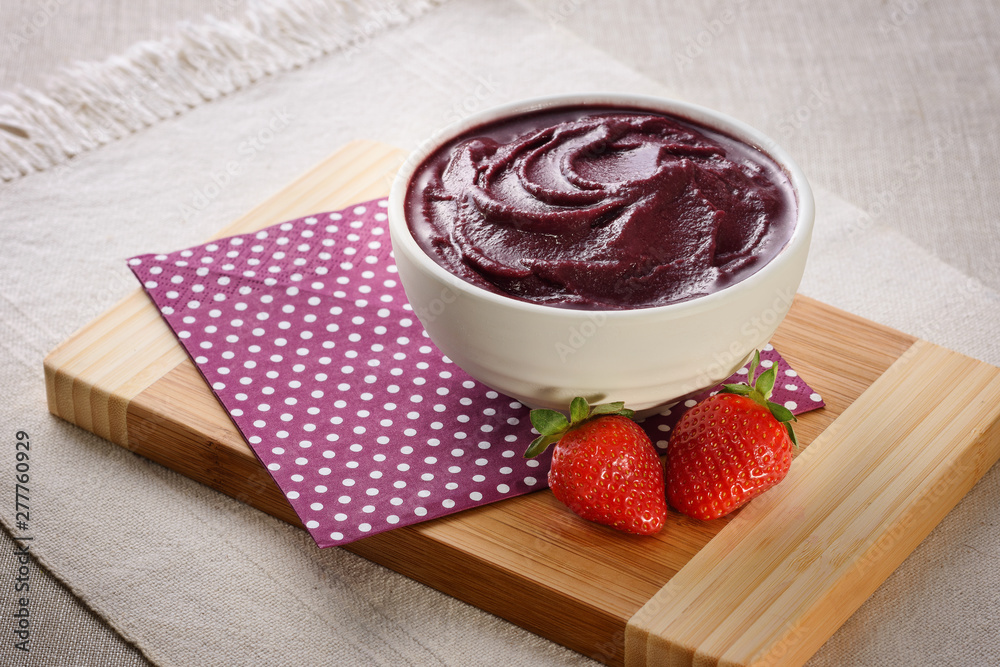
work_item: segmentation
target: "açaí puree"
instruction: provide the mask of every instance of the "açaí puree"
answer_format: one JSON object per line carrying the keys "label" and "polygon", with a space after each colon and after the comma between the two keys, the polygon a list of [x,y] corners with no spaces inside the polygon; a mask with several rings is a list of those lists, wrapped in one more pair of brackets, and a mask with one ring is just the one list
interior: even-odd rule
{"label": "a\u00e7a\u00ed puree", "polygon": [[724,134],[680,118],[639,109],[572,106],[504,118],[469,130],[436,150],[415,170],[404,204],[411,231],[424,252],[450,272],[475,285],[519,299],[552,306],[587,309],[621,309],[660,306],[715,292],[754,273],[780,251],[793,231],[796,204],[790,182],[781,168],[762,152]]}

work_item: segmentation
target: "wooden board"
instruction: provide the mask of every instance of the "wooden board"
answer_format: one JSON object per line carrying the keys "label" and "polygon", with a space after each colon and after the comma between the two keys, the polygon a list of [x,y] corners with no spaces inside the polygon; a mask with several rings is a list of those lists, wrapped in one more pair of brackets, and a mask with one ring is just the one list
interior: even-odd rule
{"label": "wooden board", "polygon": [[[652,538],[633,537],[578,520],[545,490],[368,538],[343,547],[608,664],[717,665],[799,665],[806,661],[872,593],[1000,456],[1000,369],[799,296],[772,343],[825,399],[827,408],[801,416],[797,429],[803,447],[784,483],[726,519],[703,523],[671,513],[666,530]],[[145,295],[138,291],[72,336],[44,360],[49,407],[54,414],[297,526],[299,521]],[[385,195],[404,154],[394,148],[370,142],[354,142],[218,234],[224,236]]]}

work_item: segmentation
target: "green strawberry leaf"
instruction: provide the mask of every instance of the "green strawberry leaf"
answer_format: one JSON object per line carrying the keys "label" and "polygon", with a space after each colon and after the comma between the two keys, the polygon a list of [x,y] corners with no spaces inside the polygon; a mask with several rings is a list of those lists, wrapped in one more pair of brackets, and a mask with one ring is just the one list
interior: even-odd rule
{"label": "green strawberry leaf", "polygon": [[755,388],[763,397],[765,401],[770,398],[776,379],[776,369],[774,366],[761,373],[757,379],[755,384]]}
{"label": "green strawberry leaf", "polygon": [[591,414],[593,416],[608,414],[616,414],[629,413],[634,414],[634,411],[625,409],[624,406],[624,402],[617,402],[602,404],[596,406],[592,409]]}
{"label": "green strawberry leaf", "polygon": [[798,449],[798,443],[796,435],[792,427],[791,422],[785,422],[785,424],[788,434],[793,446]]}
{"label": "green strawberry leaf", "polygon": [[553,444],[559,441],[562,436],[562,432],[557,434],[541,435],[534,439],[527,449],[524,454],[524,458],[533,458],[541,454],[547,449],[549,445]]}
{"label": "green strawberry leaf", "polygon": [[590,415],[590,407],[587,400],[582,397],[575,397],[572,401],[570,407],[570,423],[575,424],[584,420]]}
{"label": "green strawberry leaf", "polygon": [[740,383],[738,384],[724,384],[720,393],[727,393],[747,396],[751,393],[752,389],[749,385]]}
{"label": "green strawberry leaf", "polygon": [[796,417],[789,409],[782,405],[768,401],[766,405],[775,419],[780,423],[784,424],[788,433],[790,439],[794,447],[798,447],[797,437],[792,426],[792,422],[797,421]]}
{"label": "green strawberry leaf", "polygon": [[750,386],[754,383],[754,375],[756,371],[760,364],[760,354],[759,350],[755,350],[754,356],[750,363],[748,371],[748,377]]}
{"label": "green strawberry leaf", "polygon": [[797,419],[789,409],[782,405],[769,401],[766,406],[778,422],[783,423],[793,421],[797,421]]}
{"label": "green strawberry leaf", "polygon": [[568,428],[569,422],[564,414],[554,410],[546,409],[537,409],[531,411],[529,415],[530,420],[535,429],[543,436],[558,435],[562,433]]}

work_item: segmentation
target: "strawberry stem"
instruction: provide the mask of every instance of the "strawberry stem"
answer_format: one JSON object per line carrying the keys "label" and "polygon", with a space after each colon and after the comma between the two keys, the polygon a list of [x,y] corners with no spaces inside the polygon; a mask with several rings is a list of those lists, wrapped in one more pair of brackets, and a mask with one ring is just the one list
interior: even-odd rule
{"label": "strawberry stem", "polygon": [[748,371],[748,383],[724,384],[719,393],[730,393],[748,397],[768,409],[777,422],[785,425],[790,439],[794,446],[799,447],[791,422],[798,421],[794,414],[784,406],[770,401],[777,375],[777,369],[773,365],[762,372],[754,379],[754,373],[761,365],[759,350],[755,350],[754,356],[750,363]]}
{"label": "strawberry stem", "polygon": [[630,418],[634,417],[634,411],[624,407],[624,402],[616,402],[601,404],[591,407],[586,399],[582,397],[575,397],[570,404],[569,419],[564,413],[549,409],[535,409],[530,412],[529,417],[533,427],[540,435],[530,443],[524,454],[524,458],[533,458],[543,453],[548,446],[559,441],[564,433],[572,428],[598,416],[609,415],[620,415]]}

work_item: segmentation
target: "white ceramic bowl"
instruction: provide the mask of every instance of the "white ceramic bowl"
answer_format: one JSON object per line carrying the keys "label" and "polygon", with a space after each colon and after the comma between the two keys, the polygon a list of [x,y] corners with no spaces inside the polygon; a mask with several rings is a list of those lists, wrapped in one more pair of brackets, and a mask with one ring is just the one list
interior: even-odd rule
{"label": "white ceramic bowl", "polygon": [[[720,382],[741,366],[753,351],[764,346],[788,311],[804,270],[814,219],[814,201],[804,173],[774,141],[744,123],[712,110],[672,100],[635,95],[591,94],[538,98],[501,106],[468,117],[435,134],[411,154],[395,178],[389,199],[388,218],[398,275],[415,313],[438,348],[474,379],[527,405],[565,410],[573,397],[582,395],[593,401],[622,401],[637,411],[647,411]],[[628,310],[581,310],[546,306],[510,298],[470,284],[447,271],[421,249],[409,230],[403,204],[412,173],[437,147],[469,129],[510,115],[568,105],[596,105],[636,107],[672,114],[715,129],[761,150],[783,168],[790,180],[796,198],[797,218],[791,237],[780,253],[754,274],[715,293],[672,305]]]}

